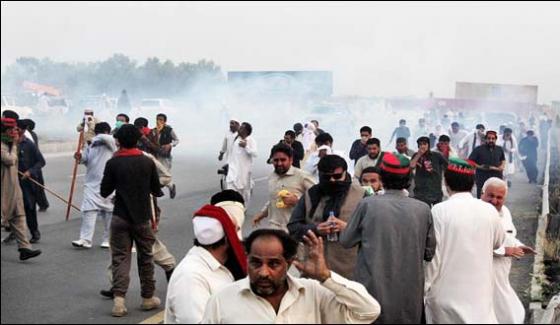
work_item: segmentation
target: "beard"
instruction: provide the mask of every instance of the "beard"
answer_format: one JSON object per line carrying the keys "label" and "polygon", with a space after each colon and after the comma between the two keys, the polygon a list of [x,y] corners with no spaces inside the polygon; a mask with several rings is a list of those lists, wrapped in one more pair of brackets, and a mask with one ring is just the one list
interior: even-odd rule
{"label": "beard", "polygon": [[255,282],[251,281],[250,285],[253,292],[262,297],[266,297],[274,295],[281,288],[282,284],[287,281],[287,277],[285,274],[280,280],[276,282],[271,279],[257,279]]}
{"label": "beard", "polygon": [[275,167],[275,173],[279,175],[285,175],[288,171],[289,170],[283,167]]}

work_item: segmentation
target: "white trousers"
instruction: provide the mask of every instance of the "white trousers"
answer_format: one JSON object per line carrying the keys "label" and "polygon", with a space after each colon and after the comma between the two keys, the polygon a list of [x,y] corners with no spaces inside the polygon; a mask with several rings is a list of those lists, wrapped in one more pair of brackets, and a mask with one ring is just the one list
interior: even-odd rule
{"label": "white trousers", "polygon": [[93,240],[95,229],[96,222],[98,215],[103,219],[104,225],[103,242],[109,241],[110,227],[112,215],[112,211],[98,210],[91,210],[82,212],[82,221],[80,233],[80,239],[84,240],[91,244]]}

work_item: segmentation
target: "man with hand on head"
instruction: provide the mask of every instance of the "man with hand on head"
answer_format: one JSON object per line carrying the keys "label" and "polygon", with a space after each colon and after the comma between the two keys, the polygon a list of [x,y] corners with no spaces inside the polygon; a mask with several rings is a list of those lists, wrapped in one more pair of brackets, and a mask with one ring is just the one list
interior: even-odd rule
{"label": "man with hand on head", "polygon": [[[353,323],[368,324],[374,322],[380,311],[379,304],[366,290],[362,285],[344,278],[328,269],[324,256],[323,240],[310,231],[304,238],[307,250],[305,261],[296,261],[298,243],[282,230],[260,229],[252,233],[245,242],[245,247],[248,254],[248,277],[231,284],[212,297],[208,303],[202,323],[208,324],[261,323],[287,323],[291,324],[314,323]],[[288,270],[293,263],[306,279],[295,278],[289,274]]]}

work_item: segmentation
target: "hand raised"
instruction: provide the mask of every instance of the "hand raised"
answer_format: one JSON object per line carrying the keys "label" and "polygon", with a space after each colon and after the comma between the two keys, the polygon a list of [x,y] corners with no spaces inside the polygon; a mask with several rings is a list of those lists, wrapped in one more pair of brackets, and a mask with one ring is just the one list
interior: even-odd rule
{"label": "hand raised", "polygon": [[304,262],[294,261],[294,266],[301,272],[302,276],[323,282],[328,279],[331,275],[326,263],[324,255],[324,249],[322,237],[318,237],[310,230],[303,238],[307,251],[308,258]]}

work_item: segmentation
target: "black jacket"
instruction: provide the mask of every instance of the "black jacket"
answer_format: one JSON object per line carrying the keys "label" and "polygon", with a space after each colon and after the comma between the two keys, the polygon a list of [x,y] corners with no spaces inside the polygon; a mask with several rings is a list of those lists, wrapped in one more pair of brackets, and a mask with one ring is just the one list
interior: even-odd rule
{"label": "black jacket", "polygon": [[136,224],[146,223],[150,219],[152,214],[149,195],[151,194],[157,197],[163,196],[155,164],[150,158],[143,156],[114,157],[107,161],[101,185],[101,196],[107,197],[116,190],[115,202],[113,214]]}
{"label": "black jacket", "polygon": [[18,170],[23,173],[29,171],[31,175],[36,181],[39,176],[41,170],[45,165],[46,163],[41,153],[38,149],[36,145],[28,139],[26,137],[18,146]]}

